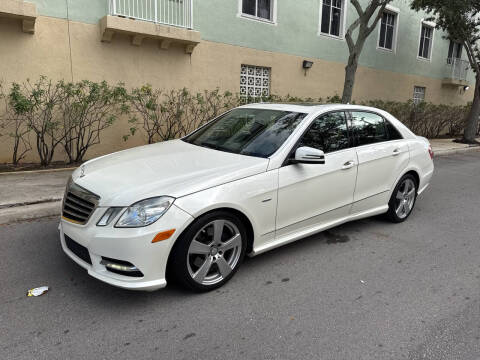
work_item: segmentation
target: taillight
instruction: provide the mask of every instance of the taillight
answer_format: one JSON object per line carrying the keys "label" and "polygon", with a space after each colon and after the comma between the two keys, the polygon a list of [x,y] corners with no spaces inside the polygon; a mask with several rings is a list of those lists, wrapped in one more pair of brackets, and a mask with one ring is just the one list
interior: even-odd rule
{"label": "taillight", "polygon": [[433,161],[434,155],[434,153],[432,149],[431,145],[429,145],[428,150],[430,156]]}

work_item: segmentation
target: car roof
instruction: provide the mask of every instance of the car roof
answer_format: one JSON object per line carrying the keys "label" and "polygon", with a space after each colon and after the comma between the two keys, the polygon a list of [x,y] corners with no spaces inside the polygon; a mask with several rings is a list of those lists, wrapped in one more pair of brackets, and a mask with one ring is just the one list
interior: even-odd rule
{"label": "car roof", "polygon": [[264,109],[286,111],[297,112],[309,114],[313,113],[324,112],[332,110],[364,110],[373,111],[381,113],[383,112],[382,110],[370,107],[358,105],[342,104],[331,104],[309,103],[253,103],[251,104],[244,105],[240,108],[247,108]]}

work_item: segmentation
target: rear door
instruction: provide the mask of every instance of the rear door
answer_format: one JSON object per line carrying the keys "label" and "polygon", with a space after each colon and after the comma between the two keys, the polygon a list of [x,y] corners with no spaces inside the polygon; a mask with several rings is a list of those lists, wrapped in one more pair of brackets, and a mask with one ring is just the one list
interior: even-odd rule
{"label": "rear door", "polygon": [[395,182],[409,163],[409,150],[407,142],[390,122],[377,113],[364,111],[350,111],[350,122],[358,160],[358,171],[352,209],[353,214],[374,209],[388,204],[390,190],[395,186]]}

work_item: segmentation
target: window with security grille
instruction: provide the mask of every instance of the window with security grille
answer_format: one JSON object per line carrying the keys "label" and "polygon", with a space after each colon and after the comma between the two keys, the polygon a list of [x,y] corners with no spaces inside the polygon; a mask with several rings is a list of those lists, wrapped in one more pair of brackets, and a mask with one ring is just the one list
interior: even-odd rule
{"label": "window with security grille", "polygon": [[426,88],[424,87],[416,86],[414,87],[413,100],[414,104],[418,104],[425,101],[425,96]]}
{"label": "window with security grille", "polygon": [[241,65],[240,86],[240,95],[244,97],[268,97],[270,94],[270,75],[271,69],[267,67],[254,66],[250,65]]}
{"label": "window with security grille", "polygon": [[394,47],[395,37],[396,15],[392,13],[388,12],[384,12],[382,17],[380,30],[379,43],[379,47],[384,49],[393,50]]}

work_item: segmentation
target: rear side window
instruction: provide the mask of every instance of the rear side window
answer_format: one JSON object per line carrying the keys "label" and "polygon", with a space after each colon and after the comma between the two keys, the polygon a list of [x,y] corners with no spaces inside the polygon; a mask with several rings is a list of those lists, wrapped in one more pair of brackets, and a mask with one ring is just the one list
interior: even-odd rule
{"label": "rear side window", "polygon": [[344,112],[333,112],[321,116],[312,122],[311,126],[303,136],[299,146],[307,146],[322,150],[327,153],[344,149],[349,147],[349,142],[348,131],[345,114]]}
{"label": "rear side window", "polygon": [[366,112],[354,111],[350,113],[352,117],[351,122],[351,126],[356,145],[358,146],[381,142],[389,140],[387,129],[384,118],[374,113]]}
{"label": "rear side window", "polygon": [[387,127],[389,138],[389,140],[396,140],[403,139],[402,135],[400,133],[393,124],[392,124],[387,120],[385,120],[386,125]]}

